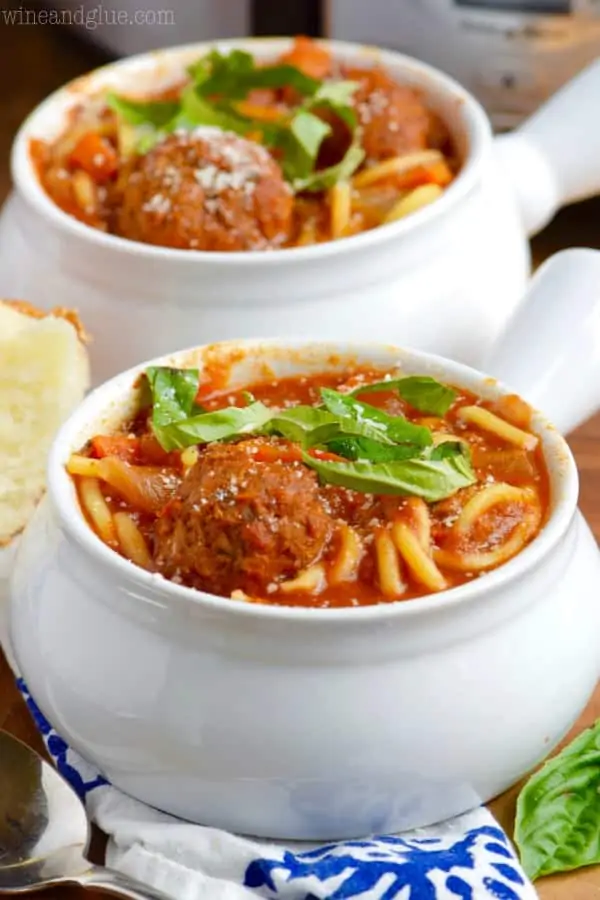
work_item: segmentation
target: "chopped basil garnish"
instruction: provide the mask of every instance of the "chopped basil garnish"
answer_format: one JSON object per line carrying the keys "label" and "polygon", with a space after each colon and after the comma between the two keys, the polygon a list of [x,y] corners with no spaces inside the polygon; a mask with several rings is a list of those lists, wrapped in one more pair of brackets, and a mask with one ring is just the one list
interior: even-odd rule
{"label": "chopped basil garnish", "polygon": [[[107,98],[108,105],[138,132],[137,152],[147,152],[153,145],[177,129],[190,130],[200,126],[211,126],[241,135],[258,134],[265,145],[278,152],[285,177],[296,191],[321,191],[350,176],[365,158],[359,143],[352,97],[358,84],[344,80],[325,82],[309,77],[293,66],[286,64],[259,66],[248,52],[237,50],[224,54],[214,50],[187,69],[192,81],[182,90],[179,100],[164,102],[135,100],[110,93]],[[298,94],[298,105],[288,114],[283,113],[279,121],[267,121],[244,114],[238,105],[255,89],[292,87]],[[323,142],[332,132],[331,126],[318,115],[319,110],[328,110],[340,118],[348,128],[350,145],[340,163],[323,170],[316,170],[318,155]]]}
{"label": "chopped basil garnish", "polygon": [[[195,402],[199,377],[198,370],[151,368],[146,372],[153,399],[152,427],[158,440],[165,450],[182,449],[192,445],[229,440],[244,436],[274,436],[286,438],[301,447],[305,464],[316,471],[321,481],[369,493],[419,496],[431,503],[444,498],[476,481],[468,446],[459,441],[446,441],[434,447],[431,431],[400,416],[393,416],[348,394],[328,388],[321,388],[322,405],[317,407],[302,405],[280,410],[270,408],[245,392],[244,399],[248,405],[241,407],[230,406],[213,412],[202,412]],[[450,399],[440,391],[446,387],[430,379],[425,388],[431,406],[435,395],[438,409]],[[326,449],[345,459],[339,462],[325,461],[307,453],[312,448]],[[409,391],[415,392],[417,378],[411,378]],[[387,382],[385,386],[402,384],[399,380]],[[361,392],[371,390],[367,385]]]}
{"label": "chopped basil garnish", "polygon": [[426,414],[443,416],[452,405],[457,396],[456,391],[429,376],[409,376],[401,378],[385,380],[371,384],[366,384],[357,388],[352,392],[353,396],[368,393],[387,391],[397,391],[403,399],[415,409]]}
{"label": "chopped basil garnish", "polygon": [[476,478],[468,455],[461,450],[441,459],[423,457],[387,462],[330,462],[317,459],[307,454],[302,454],[305,464],[316,471],[323,482],[366,493],[421,497],[430,503],[439,501],[476,482]]}
{"label": "chopped basil garnish", "polygon": [[323,388],[321,394],[325,406],[331,413],[370,425],[382,437],[393,443],[414,443],[422,447],[432,444],[432,436],[430,430],[422,426],[415,425],[402,416],[391,416],[382,410],[358,400],[351,396],[331,389]]}
{"label": "chopped basil garnish", "polygon": [[126,121],[130,124],[136,126],[151,126],[156,129],[162,129],[170,123],[179,110],[180,106],[179,102],[173,101],[140,101],[111,93],[105,97],[107,105]]}
{"label": "chopped basil garnish", "polygon": [[222,441],[245,435],[257,434],[272,417],[273,411],[260,402],[256,401],[245,407],[227,407],[223,409],[201,414],[173,422],[168,429],[160,428],[160,435],[154,427],[157,438],[165,450],[182,449],[189,446]]}
{"label": "chopped basil garnish", "polygon": [[169,434],[174,424],[202,411],[195,401],[199,384],[199,369],[182,369],[166,367],[151,367],[146,370],[146,377],[150,389],[152,401],[152,426],[157,438],[164,448],[169,450],[175,448],[165,446],[169,441]]}

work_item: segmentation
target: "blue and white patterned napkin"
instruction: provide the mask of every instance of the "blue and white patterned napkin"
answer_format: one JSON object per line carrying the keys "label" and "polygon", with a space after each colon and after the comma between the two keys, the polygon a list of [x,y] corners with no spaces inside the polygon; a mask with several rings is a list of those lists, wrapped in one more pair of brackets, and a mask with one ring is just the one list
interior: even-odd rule
{"label": "blue and white patterned napkin", "polygon": [[135,801],[108,784],[96,769],[71,750],[42,715],[21,678],[16,681],[57,768],[85,801],[89,816],[109,837],[107,864],[156,887],[177,900],[360,900],[535,900],[537,893],[522,871],[508,838],[485,807],[436,826],[400,835],[385,835],[318,846],[269,843],[183,822]]}

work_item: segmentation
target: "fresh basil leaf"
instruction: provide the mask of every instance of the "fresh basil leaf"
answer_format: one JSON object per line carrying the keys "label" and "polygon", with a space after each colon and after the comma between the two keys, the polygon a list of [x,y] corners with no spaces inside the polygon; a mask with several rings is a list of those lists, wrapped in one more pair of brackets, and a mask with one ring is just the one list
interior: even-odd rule
{"label": "fresh basil leaf", "polygon": [[382,462],[394,461],[413,458],[421,454],[422,448],[415,444],[402,444],[398,445],[388,444],[366,437],[348,436],[341,436],[326,442],[327,449],[352,461],[361,460],[361,461]]}
{"label": "fresh basil leaf", "polygon": [[308,110],[328,109],[339,117],[349,128],[352,133],[357,126],[357,116],[352,104],[353,95],[359,86],[357,82],[341,80],[323,82],[312,97],[303,104],[304,108]]}
{"label": "fresh basil leaf", "polygon": [[160,442],[163,429],[178,421],[188,418],[192,413],[201,411],[201,407],[197,406],[195,402],[199,384],[199,371],[195,369],[182,369],[166,367],[149,367],[145,372],[146,379],[151,392],[152,406],[152,424],[156,435]]}
{"label": "fresh basil leaf", "polygon": [[159,130],[146,126],[139,126],[135,148],[137,153],[143,155],[150,151],[154,146],[162,140],[167,137],[167,132]]}
{"label": "fresh basil leaf", "polygon": [[181,93],[179,110],[176,116],[166,126],[168,131],[174,131],[178,129],[191,130],[200,126],[216,127],[224,131],[231,131],[238,134],[245,135],[251,128],[251,120],[237,114],[233,110],[222,110],[200,95],[193,85],[188,85]]}
{"label": "fresh basil leaf", "polygon": [[367,422],[358,421],[347,416],[339,416],[323,408],[300,405],[274,413],[272,420],[265,427],[265,433],[278,435],[299,444],[304,449],[327,444],[337,437],[345,436],[370,438],[379,442],[393,444],[382,432],[379,425],[375,426]]}
{"label": "fresh basil leaf", "polygon": [[112,93],[106,95],[106,104],[111,108],[123,119],[130,124],[136,126],[146,125],[158,129],[162,129],[172,120],[179,110],[179,101],[139,101]]}
{"label": "fresh basil leaf", "polygon": [[457,392],[430,376],[408,376],[398,379],[388,379],[366,385],[362,385],[351,392],[352,396],[357,396],[369,393],[388,391],[398,391],[401,397],[415,409],[428,414],[442,416],[447,412],[456,398]]}
{"label": "fresh basil leaf", "polygon": [[364,493],[422,497],[426,502],[433,503],[451,496],[459,490],[476,482],[476,476],[467,457],[463,454],[439,460],[416,458],[398,461],[374,463],[361,461],[344,463],[321,461],[303,452],[303,460],[306,465],[316,471],[322,482],[340,486]]}
{"label": "fresh basil leaf", "polygon": [[518,797],[514,836],[525,872],[533,880],[543,876],[600,863],[600,834],[598,826],[600,783],[600,719],[593,727],[583,732],[560,753],[544,764],[526,783]]}
{"label": "fresh basil leaf", "polygon": [[399,381],[398,388],[401,397],[415,409],[428,414],[441,416],[445,415],[454,402],[458,392],[429,376],[407,376]]}
{"label": "fresh basil leaf", "polygon": [[[232,100],[245,98],[253,89],[292,87],[304,96],[313,96],[320,86],[320,82],[304,73],[299,69],[289,64],[257,65],[252,55],[245,51],[235,50],[225,54],[213,50],[208,57],[210,72],[208,77],[202,77],[199,85],[203,94],[207,96],[222,95]],[[204,70],[200,67],[200,75],[204,76]]]}
{"label": "fresh basil leaf", "polygon": [[187,67],[186,71],[193,83],[194,87],[199,87],[206,79],[210,77],[211,71],[211,54],[209,53],[199,58],[189,65]]}
{"label": "fresh basil leaf", "polygon": [[354,140],[339,163],[321,170],[316,171],[302,178],[297,178],[292,182],[295,192],[318,192],[329,189],[339,182],[348,180],[362,163],[366,154],[355,134]]}
{"label": "fresh basil leaf", "polygon": [[274,412],[271,421],[265,425],[265,433],[281,436],[298,444],[304,448],[312,447],[311,435],[325,428],[329,434],[332,428],[338,434],[337,417],[325,410],[315,407],[303,405],[297,406]]}
{"label": "fresh basil leaf", "polygon": [[462,454],[467,456],[470,460],[470,450],[468,444],[458,441],[448,441],[443,442],[432,448],[427,448],[427,458],[437,460],[451,457]]}
{"label": "fresh basil leaf", "polygon": [[422,447],[432,444],[432,434],[427,428],[413,424],[401,416],[392,416],[377,408],[356,399],[352,395],[339,392],[332,389],[321,388],[321,396],[325,407],[334,414],[343,417],[347,417],[362,424],[367,424],[376,430],[376,435],[366,435],[397,443],[415,443]]}
{"label": "fresh basil leaf", "polygon": [[258,400],[245,407],[227,407],[213,412],[205,413],[176,421],[162,427],[157,437],[163,448],[168,451],[187,447],[192,445],[227,440],[237,436],[261,433],[264,426],[272,417],[273,411]]}
{"label": "fresh basil leaf", "polygon": [[284,152],[283,167],[285,177],[290,181],[307,176],[313,171],[319,151],[324,139],[331,133],[331,127],[321,119],[309,112],[299,109],[291,119],[287,133],[283,134],[280,143]]}

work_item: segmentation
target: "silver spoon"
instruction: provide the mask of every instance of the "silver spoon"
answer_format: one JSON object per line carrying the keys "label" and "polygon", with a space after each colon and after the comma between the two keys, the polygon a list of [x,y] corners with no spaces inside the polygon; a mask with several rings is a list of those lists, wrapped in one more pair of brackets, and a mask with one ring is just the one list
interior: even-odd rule
{"label": "silver spoon", "polygon": [[70,786],[49,763],[20,741],[0,730],[0,894],[24,893],[56,885],[76,884],[85,887],[103,889],[110,893],[136,900],[168,900],[167,895],[113,870],[91,864],[85,857],[90,837],[90,829],[83,804]]}

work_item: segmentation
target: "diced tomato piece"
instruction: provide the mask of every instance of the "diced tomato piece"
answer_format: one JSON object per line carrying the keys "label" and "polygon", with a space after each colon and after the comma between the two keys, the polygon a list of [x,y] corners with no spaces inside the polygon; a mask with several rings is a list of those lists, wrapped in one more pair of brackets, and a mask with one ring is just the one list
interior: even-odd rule
{"label": "diced tomato piece", "polygon": [[325,461],[338,462],[347,462],[348,460],[343,457],[331,452],[319,450],[320,449],[312,449],[308,451],[308,455],[312,456],[317,459]]}
{"label": "diced tomato piece", "polygon": [[257,461],[262,462],[273,462],[277,461],[286,462],[297,462],[302,460],[302,455],[299,447],[291,444],[287,445],[276,444],[272,445],[266,444],[256,448],[252,454],[253,458]]}
{"label": "diced tomato piece", "polygon": [[69,163],[72,167],[82,169],[97,183],[102,183],[109,180],[118,172],[118,156],[116,151],[107,140],[96,132],[91,131],[83,135],[77,142],[69,156]]}
{"label": "diced tomato piece", "polygon": [[297,68],[307,75],[316,79],[323,79],[330,73],[332,61],[329,51],[306,36],[296,36],[292,49],[281,57],[281,61]]}
{"label": "diced tomato piece", "polygon": [[[272,444],[274,445],[265,444],[255,449],[252,454],[253,458],[257,461],[262,462],[271,462],[275,461],[288,462],[298,462],[302,461],[302,450],[296,445]],[[309,456],[325,461],[340,462],[345,462],[344,458],[336,454],[314,448],[307,451]]]}
{"label": "diced tomato piece", "polygon": [[436,184],[443,187],[450,183],[452,179],[452,174],[448,166],[444,160],[440,162],[422,166],[418,166],[406,172],[393,177],[393,183],[398,189],[410,190],[425,184]]}
{"label": "diced tomato piece", "polygon": [[130,463],[135,463],[139,461],[140,455],[140,443],[139,439],[125,435],[106,436],[100,435],[95,437],[91,441],[92,451],[97,458],[101,458],[113,456]]}

